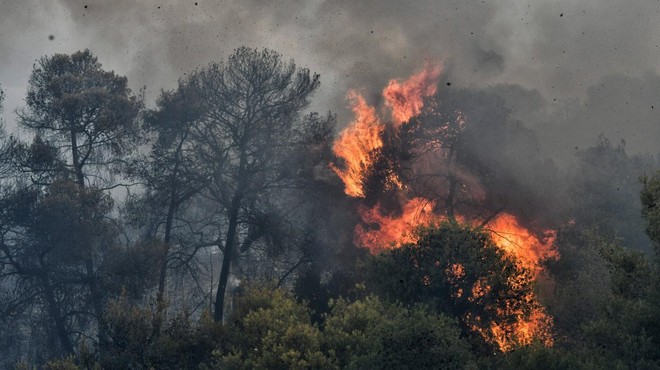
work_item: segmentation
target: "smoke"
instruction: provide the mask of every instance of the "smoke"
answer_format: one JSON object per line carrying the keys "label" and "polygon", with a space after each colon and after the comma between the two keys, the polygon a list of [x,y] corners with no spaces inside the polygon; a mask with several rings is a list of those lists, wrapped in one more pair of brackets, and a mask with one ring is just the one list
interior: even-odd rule
{"label": "smoke", "polygon": [[442,62],[445,68],[439,94],[448,102],[455,101],[477,129],[471,139],[473,154],[497,173],[496,188],[522,194],[512,206],[528,209],[546,203],[547,217],[560,213],[567,201],[565,188],[558,190],[558,168],[574,168],[580,152],[596,144],[601,133],[613,143],[624,142],[628,154],[657,155],[660,136],[660,78],[657,61],[660,54],[660,4],[655,1],[616,2],[555,0],[542,2],[513,0],[472,2],[456,0],[385,1],[297,0],[270,2],[259,1],[159,0],[61,0],[50,2],[26,0],[0,2],[0,85],[6,92],[5,119],[10,132],[15,123],[14,109],[21,106],[32,64],[39,56],[90,48],[107,68],[127,76],[134,90],[147,86],[146,100],[153,101],[161,89],[169,89],[187,72],[215,60],[222,60],[238,46],[268,47],[321,74],[322,85],[311,109],[338,112],[338,129],[349,123],[351,114],[345,94],[350,88],[361,91],[369,103],[381,109],[385,104],[380,92],[391,78],[405,78],[428,62]]}
{"label": "smoke", "polygon": [[[224,57],[236,47],[242,45],[273,48],[300,64],[321,72],[324,86],[316,101],[316,107],[348,114],[344,95],[348,88],[363,88],[376,100],[381,87],[391,78],[407,76],[427,60],[442,60],[448,68],[452,86],[483,88],[503,83],[539,92],[544,98],[545,110],[560,111],[573,108],[584,111],[566,117],[578,119],[597,110],[584,102],[597,94],[592,90],[604,86],[613,92],[599,95],[610,108],[624,108],[625,91],[617,91],[617,84],[624,78],[631,86],[641,82],[648,86],[639,94],[644,101],[658,101],[657,61],[660,51],[658,4],[653,1],[603,4],[599,1],[508,1],[474,3],[454,0],[398,1],[310,1],[264,2],[260,1],[156,0],[137,1],[121,0],[61,0],[54,2],[28,0],[19,2],[5,1],[0,4],[3,38],[0,44],[3,65],[0,82],[8,92],[8,112],[20,103],[31,64],[39,56],[56,52],[70,52],[86,47],[92,49],[106,66],[128,76],[135,89],[147,85],[151,99],[162,88],[170,88],[181,75],[194,68]],[[613,140],[624,139],[640,151],[653,150],[657,136],[643,135],[635,139],[624,129]],[[616,127],[625,123],[606,121],[597,125],[595,133],[577,135],[583,145],[593,142],[600,131],[617,135]],[[649,125],[650,116],[644,112],[628,112],[628,126]],[[562,145],[562,138],[553,138],[553,145]]]}

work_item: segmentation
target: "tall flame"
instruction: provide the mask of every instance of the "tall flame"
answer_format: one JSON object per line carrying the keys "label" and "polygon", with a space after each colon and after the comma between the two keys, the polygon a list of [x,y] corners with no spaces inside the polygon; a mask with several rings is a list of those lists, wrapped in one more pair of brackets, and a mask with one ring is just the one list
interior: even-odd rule
{"label": "tall flame", "polygon": [[390,80],[388,84],[383,91],[383,95],[386,105],[391,108],[391,114],[394,125],[398,127],[405,122],[409,121],[412,117],[420,113],[424,105],[424,98],[434,95],[437,91],[437,87],[442,70],[440,65],[430,63],[426,65],[425,69],[415,74],[408,79],[402,82],[394,79]]}
{"label": "tall flame", "polygon": [[[364,176],[372,166],[374,161],[373,155],[378,149],[383,147],[382,135],[384,127],[379,118],[374,107],[367,104],[364,97],[354,90],[350,90],[348,96],[355,118],[340,134],[338,139],[333,146],[333,153],[345,163],[342,169],[334,165],[330,166],[345,184],[345,193],[352,197],[363,198],[365,194],[364,183]],[[421,112],[424,98],[435,94],[442,69],[440,65],[434,64],[427,64],[426,68],[403,82],[394,79],[390,81],[382,93],[386,103],[391,109],[391,117],[395,128]],[[399,178],[388,178],[388,184],[400,185]]]}
{"label": "tall flame", "polygon": [[364,175],[372,165],[373,161],[372,153],[383,146],[381,135],[384,129],[377,116],[375,108],[367,104],[364,98],[357,91],[351,90],[348,95],[355,118],[347,128],[342,131],[338,139],[333,146],[333,152],[339,158],[343,159],[345,169],[340,169],[332,164],[331,167],[344,182],[346,194],[353,197],[364,197]]}

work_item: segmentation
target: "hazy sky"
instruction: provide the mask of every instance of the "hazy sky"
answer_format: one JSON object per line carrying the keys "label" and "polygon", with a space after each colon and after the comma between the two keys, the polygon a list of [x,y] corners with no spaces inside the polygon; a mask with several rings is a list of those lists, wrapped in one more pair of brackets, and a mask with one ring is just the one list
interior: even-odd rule
{"label": "hazy sky", "polygon": [[0,84],[7,95],[4,118],[11,130],[15,116],[12,111],[23,104],[27,81],[34,61],[41,56],[90,48],[106,68],[127,76],[134,90],[147,85],[147,99],[152,100],[162,88],[171,89],[178,78],[191,69],[225,57],[238,45],[273,48],[297,63],[321,74],[322,88],[313,101],[315,110],[339,112],[340,123],[347,123],[345,93],[348,88],[362,88],[372,103],[379,104],[378,92],[389,78],[402,78],[421,67],[426,59],[441,60],[446,68],[445,78],[453,88],[489,89],[500,92],[525,124],[538,129],[542,139],[551,142],[555,149],[594,141],[603,132],[615,142],[624,139],[630,151],[660,153],[660,2],[647,0],[623,1],[593,0],[534,1],[510,0],[489,1],[441,0],[415,1],[393,0],[382,1],[298,0],[291,1],[121,0],[0,0]]}

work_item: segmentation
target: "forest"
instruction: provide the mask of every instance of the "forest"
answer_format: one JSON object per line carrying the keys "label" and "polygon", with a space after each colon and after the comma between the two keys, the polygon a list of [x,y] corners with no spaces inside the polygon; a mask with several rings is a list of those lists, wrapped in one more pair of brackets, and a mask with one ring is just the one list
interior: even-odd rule
{"label": "forest", "polygon": [[560,166],[537,149],[539,140],[493,88],[458,87],[445,80],[443,66],[432,61],[420,64],[413,76],[392,78],[377,98],[356,89],[346,93],[352,119],[309,109],[324,78],[274,50],[239,47],[223,58],[180,75],[176,88],[160,91],[153,104],[148,103],[142,90],[131,91],[127,77],[106,69],[92,51],[47,55],[35,61],[15,123],[0,132],[0,366],[12,369],[660,369],[660,157],[629,152],[625,142],[615,143],[602,134],[589,147],[570,149],[574,165]]}

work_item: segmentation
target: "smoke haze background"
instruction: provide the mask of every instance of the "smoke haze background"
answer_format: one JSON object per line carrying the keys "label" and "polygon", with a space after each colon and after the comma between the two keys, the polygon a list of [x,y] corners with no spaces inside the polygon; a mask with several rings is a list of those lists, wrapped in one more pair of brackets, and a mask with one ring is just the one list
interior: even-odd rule
{"label": "smoke haze background", "polygon": [[552,156],[561,156],[575,148],[592,145],[601,132],[613,142],[625,141],[628,152],[657,154],[660,135],[660,78],[658,69],[660,58],[660,4],[655,1],[480,1],[295,1],[279,2],[245,1],[171,0],[151,1],[5,0],[0,3],[0,82],[7,95],[5,119],[11,130],[15,108],[21,106],[32,65],[40,56],[91,48],[106,68],[127,76],[134,90],[147,85],[147,100],[153,100],[161,88],[170,89],[184,73],[213,60],[221,60],[239,45],[273,48],[298,63],[322,74],[322,89],[315,99],[313,109],[338,111],[340,124],[349,121],[344,92],[349,88],[362,88],[376,105],[380,89],[390,78],[407,76],[429,59],[441,59],[446,67],[445,79],[454,87],[489,88],[506,99],[514,115],[536,130],[543,148]]}

